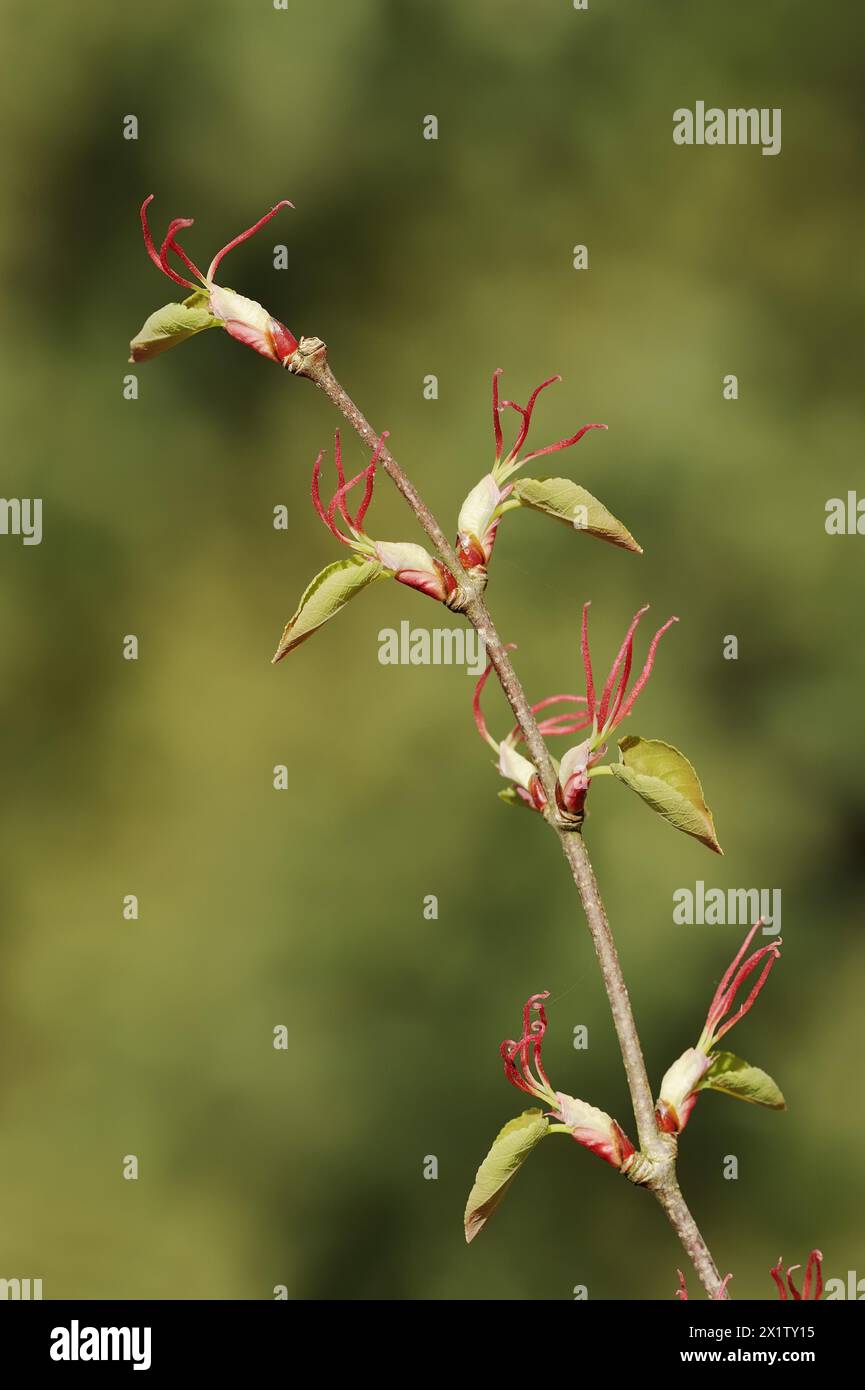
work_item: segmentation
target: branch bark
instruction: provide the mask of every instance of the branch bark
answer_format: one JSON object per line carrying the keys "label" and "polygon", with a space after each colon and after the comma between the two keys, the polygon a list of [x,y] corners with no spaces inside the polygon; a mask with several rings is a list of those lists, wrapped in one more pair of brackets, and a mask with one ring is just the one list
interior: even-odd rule
{"label": "branch bark", "polygon": [[[391,478],[461,588],[459,608],[479,634],[541,780],[547,799],[545,818],[558,837],[579,894],[603,978],[622,1057],[636,1123],[641,1153],[638,1183],[653,1192],[668,1217],[709,1296],[728,1297],[714,1261],[679,1188],[676,1173],[676,1137],[658,1132],[654,1116],[654,1103],[638,1033],[616,947],[582,834],[561,818],[556,808],[556,773],[528,699],[486,605],[482,587],[464,571],[449,538],[389,450],[381,448],[380,465]],[[372,452],[380,438],[331,371],[324,342],[316,338],[304,338],[289,364],[289,370],[314,382]]]}

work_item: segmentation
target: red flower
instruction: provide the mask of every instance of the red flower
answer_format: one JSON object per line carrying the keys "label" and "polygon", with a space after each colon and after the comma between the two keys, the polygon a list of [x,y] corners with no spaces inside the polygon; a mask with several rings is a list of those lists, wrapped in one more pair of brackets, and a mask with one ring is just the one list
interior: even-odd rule
{"label": "red flower", "polygon": [[647,683],[653,667],[656,650],[662,636],[679,619],[673,616],[653,635],[642,672],[626,694],[632,663],[634,634],[641,618],[649,610],[647,604],[635,614],[616,657],[607,676],[600,698],[596,698],[588,638],[588,609],[591,603],[585,603],[583,609],[581,632],[581,650],[585,673],[587,696],[587,723],[592,723],[601,738],[606,738],[630,713],[639,695]]}
{"label": "red flower", "polygon": [[[711,1002],[703,1031],[695,1047],[687,1050],[669,1069],[662,1080],[656,1114],[657,1125],[662,1132],[680,1133],[685,1127],[698,1098],[700,1082],[711,1065],[711,1052],[721,1038],[750,1011],[767,980],[770,972],[780,955],[782,942],[780,938],[759,948],[743,961],[744,956],[756,932],[764,924],[761,917],[750,929],[741,947],[721,979]],[[740,1005],[732,1012],[738,992],[762,961],[766,961],[758,978]]]}
{"label": "red flower", "polygon": [[[206,327],[220,325],[233,337],[284,367],[298,347],[298,342],[291,332],[256,302],[215,283],[213,278],[220,263],[228,252],[251,237],[282,208],[294,206],[286,199],[282,200],[252,226],[232,239],[215,254],[205,274],[197,267],[177,240],[177,233],[193,225],[193,219],[175,218],[170,223],[158,251],[148,226],[147,209],[153,197],[151,193],[141,206],[140,214],[145,247],[150,258],[159,270],[177,284],[193,293],[182,305],[167,306],[151,318],[131,345],[132,361],[144,360]],[[176,270],[168,260],[172,254],[195,278],[197,284]]]}
{"label": "red flower", "polygon": [[[783,1261],[780,1256],[777,1265],[770,1270],[770,1274],[776,1285],[781,1300],[788,1301],[789,1296],[795,1301],[818,1301],[823,1293],[822,1266],[823,1255],[821,1251],[815,1249],[810,1252],[807,1263],[803,1293],[800,1294],[792,1279],[793,1272],[802,1266],[795,1265],[786,1270],[786,1288],[784,1283],[783,1270]],[[676,1294],[677,1299],[687,1301],[689,1297],[682,1271],[678,1269],[679,1287]],[[726,1286],[733,1275],[727,1274],[712,1297],[717,1300],[726,1298]],[[812,1273],[815,1269],[814,1279],[812,1292]]]}
{"label": "red flower", "polygon": [[570,1133],[576,1142],[590,1150],[621,1171],[628,1171],[636,1149],[614,1119],[593,1106],[553,1089],[544,1069],[542,1059],[542,1042],[548,1024],[543,1001],[549,997],[549,991],[544,991],[530,997],[524,1007],[520,1040],[505,1040],[500,1047],[506,1077],[513,1085],[549,1106],[551,1115],[558,1123],[552,1128]]}
{"label": "red flower", "polygon": [[[342,543],[364,558],[377,560],[386,572],[398,581],[445,603],[457,588],[456,582],[448,569],[418,544],[407,542],[375,542],[364,531],[364,520],[372,498],[376,469],[388,433],[384,432],[377,443],[370,464],[354,477],[347,481],[344,474],[339,431],[335,431],[334,456],[338,485],[327,507],[323,504],[320,492],[320,474],[324,450],[317,456],[313,469],[311,489],[312,501],[318,515],[330,532]],[[363,497],[353,514],[349,509],[347,499],[353,488],[362,481],[364,485]]]}
{"label": "red flower", "polygon": [[[742,945],[719,983],[708,1012],[705,1026],[697,1046],[707,1052],[742,1018],[749,1012],[765,984],[774,965],[780,957],[782,938],[777,939],[755,951],[741,964],[744,955],[757,931],[764,924],[761,917],[750,929]],[[762,960],[766,962],[757,980],[735,1013],[729,1016],[738,991]]]}
{"label": "red flower", "polygon": [[[481,695],[493,667],[490,662],[476,684],[473,699],[473,712],[478,733],[497,755],[496,765],[501,775],[511,783],[514,792],[526,805],[536,810],[542,810],[547,800],[539,776],[533,763],[518,751],[523,739],[521,731],[516,725],[500,743],[490,735],[480,704]],[[584,727],[583,711],[570,709],[548,716],[537,723],[541,735],[569,735]],[[581,705],[585,703],[585,697],[566,694],[547,697],[532,706],[532,712],[536,714],[557,704],[566,703]],[[513,649],[513,644],[509,644],[508,649]]]}
{"label": "red flower", "polygon": [[504,1040],[500,1047],[506,1077],[511,1084],[540,1100],[554,1106],[556,1102],[556,1094],[551,1085],[544,1069],[542,1059],[542,1044],[547,1026],[547,1019],[543,1001],[549,997],[549,991],[543,991],[529,997],[523,1009],[522,1034],[518,1041]]}
{"label": "red flower", "polygon": [[[823,1290],[822,1267],[823,1256],[821,1250],[815,1249],[810,1252],[807,1262],[803,1292],[799,1293],[792,1279],[792,1273],[802,1267],[796,1264],[786,1270],[787,1289],[785,1288],[782,1276],[783,1262],[780,1256],[776,1266],[770,1270],[770,1274],[776,1285],[781,1300],[788,1301],[788,1291],[794,1301],[816,1301],[821,1298]],[[812,1293],[812,1271],[816,1269],[814,1284]]]}
{"label": "red flower", "polygon": [[592,732],[588,740],[565,753],[559,772],[559,799],[563,808],[573,814],[582,814],[593,767],[607,753],[606,740],[630,713],[651,674],[658,645],[663,635],[679,618],[671,617],[655,634],[651,641],[642,671],[628,692],[627,688],[632,666],[634,636],[638,625],[649,605],[642,607],[633,619],[607,676],[601,694],[597,698],[588,638],[588,604],[583,605],[581,632],[581,649],[586,685],[586,707],[580,728],[591,728]]}
{"label": "red flower", "polygon": [[[458,519],[457,552],[465,569],[484,568],[489,564],[499,523],[504,512],[513,485],[503,486],[508,478],[526,463],[536,458],[570,447],[578,442],[588,430],[607,429],[607,425],[591,423],[583,426],[575,434],[520,457],[520,452],[527,438],[536,401],[541,392],[550,385],[562,379],[557,375],[545,381],[533,391],[526,406],[521,406],[511,400],[499,401],[498,382],[502,368],[493,373],[492,393],[495,452],[493,469],[471,491],[462,505]],[[515,441],[506,454],[500,415],[509,407],[519,414],[521,422]]]}
{"label": "red flower", "polygon": [[[520,457],[520,451],[528,435],[535,405],[540,393],[550,385],[563,380],[558,374],[541,383],[532,393],[525,407],[510,400],[499,401],[498,381],[503,369],[498,369],[493,373],[492,386],[493,424],[495,443],[495,462],[493,472],[499,482],[524,464],[536,458],[570,447],[578,442],[587,431],[594,429],[607,429],[606,424],[592,423],[582,426],[575,434]],[[520,415],[521,423],[517,436],[508,453],[504,454],[503,432],[501,426],[501,412],[510,407]]]}
{"label": "red flower", "polygon": [[[591,729],[589,738],[565,752],[558,770],[557,796],[560,808],[572,814],[582,815],[593,767],[607,754],[606,739],[628,715],[650,676],[660,638],[678,618],[672,617],[656,632],[650,644],[644,667],[628,693],[627,688],[631,670],[634,636],[638,623],[649,606],[644,607],[635,615],[608,675],[599,699],[596,694],[588,642],[587,615],[590,603],[583,607],[581,646],[586,682],[586,695],[564,694],[552,695],[531,706],[533,714],[566,703],[580,707],[549,715],[537,723],[542,736],[569,735]],[[516,726],[498,743],[489,733],[480,706],[480,697],[492,668],[490,663],[479,680],[474,693],[473,707],[476,725],[481,736],[496,752],[498,771],[509,781],[520,800],[541,811],[546,800],[536,768],[518,749],[524,738]]]}

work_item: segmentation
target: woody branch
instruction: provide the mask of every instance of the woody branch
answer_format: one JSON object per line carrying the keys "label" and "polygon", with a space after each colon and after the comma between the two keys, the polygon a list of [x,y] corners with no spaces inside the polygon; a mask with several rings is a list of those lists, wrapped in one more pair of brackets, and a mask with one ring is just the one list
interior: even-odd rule
{"label": "woody branch", "polygon": [[[493,621],[483,595],[483,584],[465,572],[445,532],[387,447],[379,447],[379,460],[458,583],[458,595],[449,606],[463,613],[485,643],[487,653],[534,762],[546,796],[545,818],[557,835],[577,889],[597,955],[622,1056],[641,1148],[640,1183],[653,1193],[665,1211],[710,1298],[728,1296],[713,1259],[680,1190],[676,1176],[676,1141],[674,1135],[659,1133],[655,1119],[653,1099],[636,1024],[613,936],[582,834],[557,810],[555,770],[529,701]],[[380,438],[331,371],[326,346],[320,339],[305,337],[286,365],[294,374],[312,380],[372,451]]]}

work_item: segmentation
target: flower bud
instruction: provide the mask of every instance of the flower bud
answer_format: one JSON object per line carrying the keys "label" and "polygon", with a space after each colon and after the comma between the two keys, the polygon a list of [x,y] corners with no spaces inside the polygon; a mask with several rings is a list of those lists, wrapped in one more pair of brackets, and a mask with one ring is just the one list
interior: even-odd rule
{"label": "flower bud", "polygon": [[573,1138],[577,1142],[602,1158],[620,1171],[626,1171],[635,1152],[634,1146],[611,1116],[585,1102],[557,1091],[556,1096],[559,1106],[559,1118],[570,1130]]}
{"label": "flower bud", "polygon": [[[696,1103],[699,1087],[710,1068],[724,1058],[730,1059],[751,1075],[750,1089],[739,1092],[745,1099],[774,1108],[784,1108],[783,1095],[770,1077],[729,1054],[714,1053],[713,1049],[721,1038],[750,1011],[780,954],[781,939],[761,947],[746,957],[746,953],[763,920],[759,919],[748,932],[742,945],[721,979],[711,1002],[704,1028],[695,1048],[688,1049],[669,1069],[663,1078],[655,1113],[660,1131],[678,1134],[683,1130]],[[739,1007],[735,1007],[741,990],[761,964],[762,970]],[[762,1089],[755,1090],[754,1077],[759,1079]],[[730,1077],[728,1072],[725,1089],[730,1089]]]}
{"label": "flower bud", "polygon": [[[589,769],[592,759],[592,740],[590,739],[566,751],[562,758],[559,770],[558,781],[562,805],[570,812],[577,814],[583,811],[589,784]],[[595,758],[602,756],[604,750],[599,750]]]}
{"label": "flower bud", "polygon": [[[221,326],[234,338],[285,368],[298,347],[298,341],[289,330],[258,303],[216,283],[213,276],[227,253],[250,238],[284,207],[293,206],[288,200],[282,200],[252,226],[228,242],[213,258],[206,274],[193,262],[177,239],[179,233],[193,225],[193,219],[175,217],[170,224],[161,246],[157,249],[148,224],[147,210],[152,198],[151,194],[139,209],[146,252],[154,264],[167,278],[193,293],[181,304],[169,304],[149,317],[130,345],[132,362],[144,361],[208,327]],[[171,263],[171,255],[186,273],[181,274]]]}
{"label": "flower bud", "polygon": [[264,356],[282,365],[296,351],[298,344],[294,336],[259,303],[223,287],[214,285],[210,292],[210,310],[222,323],[229,335]]}
{"label": "flower bud", "polygon": [[415,543],[375,542],[373,548],[381,564],[395,576],[396,580],[445,603],[456,587],[456,582],[445,566],[434,558],[420,545]]}
{"label": "flower bud", "polygon": [[507,1079],[514,1085],[550,1107],[550,1114],[561,1131],[567,1130],[577,1143],[587,1148],[622,1172],[628,1172],[635,1153],[634,1146],[615,1121],[609,1115],[585,1102],[553,1089],[543,1065],[542,1046],[547,1024],[544,1002],[548,997],[548,990],[531,996],[524,1005],[521,1037],[517,1040],[505,1040],[501,1045],[500,1051]]}
{"label": "flower bud", "polygon": [[495,511],[510,489],[501,490],[492,474],[487,474],[471,491],[463,502],[458,519],[457,552],[463,566],[467,569],[486,566],[490,560],[500,517],[494,517]]}
{"label": "flower bud", "polygon": [[531,794],[533,785],[538,779],[534,764],[517,751],[507,740],[503,740],[499,746],[498,768],[502,776]]}
{"label": "flower bud", "polygon": [[656,1120],[660,1131],[678,1134],[683,1130],[697,1100],[696,1087],[712,1063],[710,1059],[701,1049],[690,1048],[669,1068],[662,1080],[659,1099],[656,1106]]}

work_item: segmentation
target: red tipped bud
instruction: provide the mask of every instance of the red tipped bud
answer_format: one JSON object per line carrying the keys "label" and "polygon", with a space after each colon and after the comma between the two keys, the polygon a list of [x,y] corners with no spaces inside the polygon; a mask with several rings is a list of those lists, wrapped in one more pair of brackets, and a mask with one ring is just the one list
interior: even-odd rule
{"label": "red tipped bud", "polygon": [[218,286],[214,286],[210,293],[210,310],[222,323],[229,335],[269,359],[283,366],[297,349],[298,343],[292,334],[257,302]]}
{"label": "red tipped bud", "polygon": [[559,1104],[558,1117],[568,1128],[576,1142],[587,1148],[621,1171],[626,1171],[635,1152],[634,1146],[615,1120],[604,1112],[584,1102],[559,1092],[556,1097]]}
{"label": "red tipped bud", "polygon": [[656,1120],[660,1131],[678,1134],[684,1129],[697,1100],[696,1088],[711,1064],[707,1055],[698,1049],[690,1048],[668,1069],[661,1083],[660,1095],[656,1108]]}
{"label": "red tipped bud", "polygon": [[[213,277],[223,257],[232,249],[252,236],[282,208],[293,206],[288,200],[282,200],[252,226],[227,243],[213,258],[206,275],[195,265],[177,239],[178,233],[192,225],[192,219],[176,218],[169,225],[165,238],[157,252],[148,224],[147,209],[152,199],[152,194],[144,202],[140,211],[143,237],[148,255],[159,270],[177,284],[193,292],[182,304],[168,305],[151,316],[131,344],[131,361],[143,361],[208,327],[221,326],[234,338],[270,360],[286,367],[299,344],[292,333],[257,302],[215,283]],[[170,263],[172,255],[186,273],[182,274]]]}
{"label": "red tipped bud", "polygon": [[458,518],[457,553],[465,569],[485,568],[490,560],[500,519],[495,511],[511,489],[501,489],[492,475],[488,473],[470,492],[463,503]]}
{"label": "red tipped bud", "polygon": [[[710,1006],[705,1027],[695,1047],[687,1050],[668,1070],[662,1080],[656,1110],[656,1121],[660,1131],[678,1134],[685,1128],[701,1089],[709,1088],[727,1092],[748,1101],[776,1109],[784,1109],[784,1098],[776,1084],[766,1073],[729,1053],[713,1051],[717,1041],[749,1011],[763,987],[774,964],[780,955],[780,939],[758,949],[743,962],[743,957],[754,935],[763,922],[760,918],[749,931],[742,946],[720,981]],[[731,1013],[739,990],[764,960],[762,971],[742,1003]]]}
{"label": "red tipped bud", "polygon": [[417,543],[375,542],[373,546],[376,556],[385,568],[400,582],[445,603],[458,586],[449,570]]}
{"label": "red tipped bud", "polygon": [[500,1049],[507,1079],[514,1085],[550,1107],[550,1115],[570,1133],[576,1142],[592,1151],[619,1170],[627,1172],[636,1149],[612,1117],[583,1101],[553,1090],[543,1066],[542,1057],[542,1044],[547,1025],[544,1002],[548,997],[548,990],[530,997],[524,1008],[522,1034],[519,1040],[505,1040]]}

